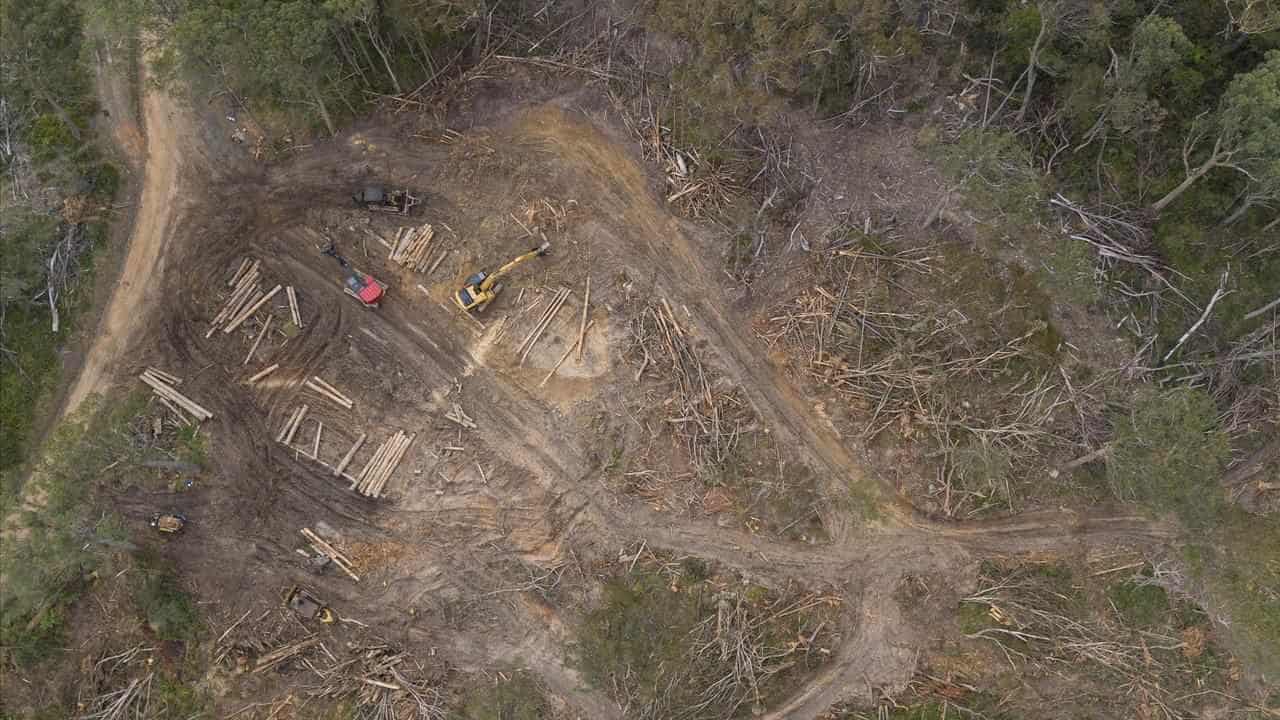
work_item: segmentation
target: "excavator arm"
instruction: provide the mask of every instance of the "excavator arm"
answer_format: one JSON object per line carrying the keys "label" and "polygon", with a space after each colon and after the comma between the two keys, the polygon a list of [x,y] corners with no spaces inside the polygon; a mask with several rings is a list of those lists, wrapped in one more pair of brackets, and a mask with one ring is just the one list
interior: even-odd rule
{"label": "excavator arm", "polygon": [[485,278],[478,286],[481,292],[489,292],[499,280],[519,265],[531,259],[545,255],[549,251],[550,243],[546,242],[513,259]]}

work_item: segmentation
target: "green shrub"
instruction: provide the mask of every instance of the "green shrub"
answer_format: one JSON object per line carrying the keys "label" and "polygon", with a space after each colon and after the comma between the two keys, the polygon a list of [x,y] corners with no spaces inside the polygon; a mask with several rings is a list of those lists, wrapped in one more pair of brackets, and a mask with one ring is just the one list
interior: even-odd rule
{"label": "green shrub", "polygon": [[1150,628],[1160,623],[1167,615],[1170,609],[1170,602],[1166,591],[1157,585],[1138,584],[1130,579],[1110,585],[1105,592],[1117,611],[1128,624],[1141,628]]}
{"label": "green shrub", "polygon": [[196,638],[201,628],[199,615],[189,595],[183,591],[173,570],[152,556],[144,555],[139,557],[140,570],[133,589],[133,598],[151,630],[162,640],[190,641]]}
{"label": "green shrub", "polygon": [[524,674],[515,674],[510,680],[493,685],[473,689],[465,696],[459,720],[541,720],[552,716],[542,690],[536,682]]}
{"label": "green shrub", "polygon": [[1217,516],[1224,504],[1220,475],[1229,456],[1229,445],[1216,425],[1216,411],[1211,398],[1203,390],[1182,388],[1163,390],[1144,388],[1136,393],[1132,413],[1114,419],[1114,437],[1107,467],[1108,480],[1117,496],[1124,500],[1136,500],[1160,510],[1175,512],[1191,526],[1202,526]]}
{"label": "green shrub", "polygon": [[1187,546],[1184,552],[1191,575],[1203,583],[1217,606],[1224,610],[1231,623],[1227,631],[1233,642],[1233,649],[1249,668],[1274,678],[1280,676],[1280,518],[1251,516],[1237,509],[1224,513],[1221,532]]}

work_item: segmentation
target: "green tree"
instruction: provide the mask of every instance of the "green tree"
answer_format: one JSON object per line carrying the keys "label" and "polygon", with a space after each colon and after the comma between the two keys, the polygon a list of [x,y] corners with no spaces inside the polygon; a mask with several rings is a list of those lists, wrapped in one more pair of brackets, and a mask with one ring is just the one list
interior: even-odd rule
{"label": "green tree", "polygon": [[1159,99],[1166,86],[1165,80],[1171,73],[1187,64],[1195,48],[1176,21],[1160,16],[1150,16],[1142,21],[1134,31],[1129,55],[1118,67],[1107,112],[1109,124],[1119,133],[1127,135],[1157,131],[1166,114]]}
{"label": "green tree", "polygon": [[1212,399],[1202,390],[1183,388],[1164,390],[1145,388],[1137,392],[1132,413],[1116,420],[1112,447],[1107,464],[1107,475],[1115,493],[1122,499],[1140,501],[1161,510],[1177,512],[1188,523],[1199,526],[1214,518],[1224,504],[1220,476],[1230,454],[1227,440],[1217,427],[1216,412]]}
{"label": "green tree", "polygon": [[[1230,168],[1244,175],[1252,186],[1270,189],[1280,176],[1280,49],[1268,52],[1264,62],[1251,71],[1234,76],[1215,113],[1210,117],[1197,119],[1184,143],[1183,152],[1185,179],[1152,206],[1153,211],[1160,212],[1214,168]],[[1213,145],[1207,156],[1193,168],[1191,158],[1209,137],[1213,137]]]}

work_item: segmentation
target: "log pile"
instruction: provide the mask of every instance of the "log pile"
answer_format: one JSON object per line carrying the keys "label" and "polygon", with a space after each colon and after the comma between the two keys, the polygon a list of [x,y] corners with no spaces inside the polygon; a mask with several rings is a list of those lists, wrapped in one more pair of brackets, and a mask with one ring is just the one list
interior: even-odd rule
{"label": "log pile", "polygon": [[314,376],[304,382],[305,386],[325,398],[337,404],[345,409],[352,409],[353,405],[353,401],[324,380],[317,376]]}
{"label": "log pile", "polygon": [[421,273],[428,266],[428,251],[435,236],[434,228],[429,223],[415,228],[401,228],[397,233],[390,255],[391,261]]}
{"label": "log pile", "polygon": [[297,328],[302,329],[302,323],[298,304],[296,290],[292,285],[286,288],[286,294],[289,302],[292,320]]}
{"label": "log pile", "polygon": [[302,528],[300,532],[316,552],[328,557],[353,580],[359,582],[360,578],[354,573],[352,564],[348,557],[339,551],[332,545],[321,538],[309,528]]}
{"label": "log pile", "polygon": [[320,638],[316,635],[312,634],[298,641],[289,643],[258,657],[251,672],[257,674],[276,666],[283,662],[299,655],[320,642]]}
{"label": "log pile", "polygon": [[[179,408],[187,414],[200,421],[212,418],[213,414],[177,390],[175,386],[181,383],[181,378],[148,366],[140,376],[141,380],[150,387],[161,402],[177,412]],[[182,416],[182,412],[177,413]]]}
{"label": "log pile", "polygon": [[276,440],[281,443],[288,445],[291,443],[302,421],[309,410],[309,405],[303,404],[292,413],[289,419],[278,434]]}
{"label": "log pile", "polygon": [[452,403],[451,410],[445,413],[445,418],[467,429],[477,429],[476,423],[466,414],[458,403]]}
{"label": "log pile", "polygon": [[402,431],[397,431],[394,435],[381,445],[366,464],[349,488],[367,497],[380,498],[388,481],[417,435],[407,435]]}
{"label": "log pile", "polygon": [[571,293],[568,288],[561,288],[557,292],[533,329],[526,337],[517,349],[520,359],[519,365],[523,365],[529,353],[553,320]]}
{"label": "log pile", "polygon": [[233,331],[273,297],[280,289],[279,285],[269,291],[263,291],[260,282],[260,261],[245,258],[234,275],[228,283],[232,290],[222,308],[213,319],[205,335],[206,339],[210,337],[220,328],[226,333]]}

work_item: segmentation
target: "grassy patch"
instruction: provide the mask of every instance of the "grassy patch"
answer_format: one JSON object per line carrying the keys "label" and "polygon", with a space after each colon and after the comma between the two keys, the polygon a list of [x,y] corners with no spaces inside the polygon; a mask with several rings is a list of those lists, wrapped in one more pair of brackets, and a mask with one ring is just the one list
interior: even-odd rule
{"label": "grassy patch", "polygon": [[534,679],[523,673],[514,673],[509,680],[472,689],[463,699],[457,720],[540,720],[551,717],[551,712],[542,689]]}
{"label": "grassy patch", "polygon": [[1157,585],[1139,584],[1130,579],[1113,584],[1107,588],[1106,595],[1116,610],[1127,624],[1142,628],[1150,628],[1165,620],[1171,608],[1167,592]]}
{"label": "grassy patch", "polygon": [[175,641],[192,641],[197,638],[202,628],[200,617],[191,598],[181,587],[176,575],[170,566],[153,554],[142,553],[137,556],[138,571],[134,576],[132,591],[133,599],[149,628],[162,640]]}
{"label": "grassy patch", "polygon": [[1108,479],[1119,498],[1141,501],[1161,510],[1175,512],[1191,526],[1201,527],[1216,518],[1225,504],[1219,477],[1228,457],[1229,450],[1226,438],[1217,428],[1217,412],[1211,398],[1202,390],[1181,388],[1162,390],[1143,388],[1136,394],[1132,413],[1114,419],[1113,447],[1107,466]]}
{"label": "grassy patch", "polygon": [[693,580],[706,569],[701,565],[686,575],[686,563],[667,562],[638,568],[635,574],[613,578],[604,587],[601,603],[587,615],[577,634],[576,657],[583,675],[592,685],[609,689],[618,701],[644,710],[644,717],[721,718],[749,716],[781,698],[797,679],[827,660],[821,648],[829,648],[830,599],[802,593],[793,588],[782,593],[757,585],[739,591],[727,589],[743,586],[739,578],[714,577],[705,581]]}
{"label": "grassy patch", "polygon": [[1232,639],[1233,648],[1249,668],[1272,677],[1280,677],[1280,521],[1273,517],[1257,517],[1233,510],[1222,517],[1221,529],[1207,541],[1194,542],[1185,548],[1184,553],[1191,575],[1205,587],[1215,605],[1220,606],[1232,623],[1228,631]]}

